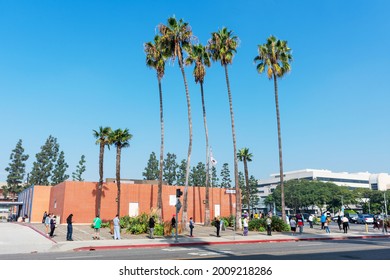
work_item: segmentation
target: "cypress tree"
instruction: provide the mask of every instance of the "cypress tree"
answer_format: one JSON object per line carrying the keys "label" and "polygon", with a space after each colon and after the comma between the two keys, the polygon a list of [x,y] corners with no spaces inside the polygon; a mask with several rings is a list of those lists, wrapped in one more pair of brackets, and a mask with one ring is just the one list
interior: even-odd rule
{"label": "cypress tree", "polygon": [[57,162],[55,164],[52,177],[51,177],[53,186],[54,185],[56,185],[67,180],[69,177],[69,175],[65,174],[68,167],[69,167],[65,160],[64,152],[62,151],[61,151],[58,158]]}
{"label": "cypress tree", "polygon": [[86,163],[85,159],[85,155],[82,155],[80,160],[79,163],[76,168],[77,168],[75,172],[72,173],[73,182],[74,181],[84,181],[83,177],[82,179],[82,175],[86,170],[86,168],[85,163]]}

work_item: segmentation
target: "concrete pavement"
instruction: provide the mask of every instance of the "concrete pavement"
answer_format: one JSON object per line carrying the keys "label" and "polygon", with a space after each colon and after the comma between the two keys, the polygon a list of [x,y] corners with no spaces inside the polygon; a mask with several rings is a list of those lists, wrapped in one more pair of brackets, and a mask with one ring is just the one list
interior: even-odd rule
{"label": "concrete pavement", "polygon": [[216,237],[215,228],[196,225],[194,231],[194,237],[189,237],[188,232],[178,235],[178,240],[172,237],[158,237],[150,240],[146,234],[136,235],[127,234],[122,229],[121,240],[114,240],[108,229],[106,228],[101,229],[101,240],[92,240],[93,230],[89,225],[73,225],[73,237],[74,241],[66,241],[66,225],[60,225],[56,228],[53,239],[45,235],[44,224],[24,223],[0,223],[0,254],[31,253],[69,251],[105,250],[114,249],[125,249],[133,247],[155,247],[209,245],[226,244],[254,243],[269,242],[293,242],[313,240],[333,240],[363,238],[377,238],[390,237],[390,235],[384,235],[381,231],[373,230],[371,225],[367,233],[364,225],[351,225],[351,229],[346,235],[339,230],[336,225],[331,226],[331,234],[327,234],[316,225],[312,230],[307,226],[305,226],[303,235],[296,234],[294,237],[290,232],[286,233],[281,233],[273,232],[271,237],[262,232],[249,232],[249,236],[243,236],[241,231],[236,232],[229,228],[225,231],[221,231],[221,238]]}

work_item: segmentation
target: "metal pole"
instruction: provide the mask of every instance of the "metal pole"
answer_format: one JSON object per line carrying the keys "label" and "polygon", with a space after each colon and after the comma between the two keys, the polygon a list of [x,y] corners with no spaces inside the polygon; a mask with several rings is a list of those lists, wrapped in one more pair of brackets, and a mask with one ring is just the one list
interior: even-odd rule
{"label": "metal pole", "polygon": [[179,198],[177,198],[176,207],[175,223],[175,243],[179,242],[178,241],[178,207],[177,207],[179,200]]}
{"label": "metal pole", "polygon": [[383,228],[382,230],[384,235],[385,233],[385,224],[387,216],[387,203],[386,194],[386,190],[384,193],[384,204],[385,210],[384,208],[383,224]]}

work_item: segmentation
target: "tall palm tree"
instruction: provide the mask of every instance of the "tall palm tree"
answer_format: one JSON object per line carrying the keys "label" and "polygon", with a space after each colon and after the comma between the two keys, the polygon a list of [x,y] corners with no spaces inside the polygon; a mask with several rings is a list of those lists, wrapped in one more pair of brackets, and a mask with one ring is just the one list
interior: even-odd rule
{"label": "tall palm tree", "polygon": [[193,37],[191,28],[188,23],[184,22],[182,19],[178,20],[174,17],[170,17],[167,21],[167,25],[161,24],[158,27],[161,34],[161,41],[165,48],[170,54],[170,56],[173,61],[177,58],[182,75],[184,83],[186,95],[188,116],[189,134],[189,139],[188,152],[186,166],[185,185],[183,201],[182,226],[186,228],[187,222],[187,211],[188,205],[187,201],[188,197],[188,185],[190,166],[190,161],[192,150],[192,123],[190,98],[184,67],[183,51],[189,51]]}
{"label": "tall palm tree", "polygon": [[206,73],[205,66],[210,67],[211,63],[209,54],[207,51],[205,46],[199,45],[193,45],[189,54],[185,61],[185,65],[195,64],[193,74],[195,78],[195,82],[200,84],[202,105],[204,125],[205,130],[206,146],[206,183],[205,202],[206,200],[205,209],[205,221],[204,223],[207,227],[210,223],[209,185],[209,167],[210,163],[209,154],[208,131],[207,125],[206,112],[205,106],[203,84]]}
{"label": "tall palm tree", "polygon": [[101,204],[101,200],[103,184],[103,172],[104,154],[105,146],[110,147],[109,136],[111,132],[112,131],[110,127],[104,127],[100,126],[98,130],[93,130],[93,136],[97,139],[96,142],[100,147],[99,156],[99,180],[97,196],[96,203],[96,215],[100,216]]}
{"label": "tall palm tree", "polygon": [[239,150],[237,156],[240,161],[243,162],[244,166],[244,169],[245,181],[247,192],[247,202],[249,217],[250,215],[250,187],[249,182],[248,167],[247,163],[252,161],[252,153],[250,153],[248,148],[243,148]]}
{"label": "tall palm tree", "polygon": [[284,221],[286,220],[285,209],[284,186],[284,178],[282,154],[282,144],[280,120],[277,79],[282,77],[291,70],[290,63],[292,59],[291,50],[287,45],[287,41],[278,40],[275,36],[271,35],[263,45],[258,45],[258,55],[254,59],[255,63],[259,63],[256,67],[259,74],[262,74],[266,69],[268,78],[274,80],[275,99],[277,123],[278,137],[279,159],[280,177],[281,195],[282,217]]}
{"label": "tall palm tree", "polygon": [[241,198],[239,185],[238,162],[237,157],[236,138],[234,120],[234,114],[233,110],[232,97],[230,87],[228,71],[228,65],[232,63],[234,55],[238,46],[239,40],[237,36],[233,35],[233,31],[229,31],[227,28],[223,28],[218,31],[211,34],[212,36],[208,43],[208,48],[212,57],[213,61],[219,61],[224,68],[227,87],[230,110],[233,143],[234,165],[235,188],[236,194],[236,228],[242,229],[241,216]]}
{"label": "tall palm tree", "polygon": [[121,191],[120,181],[120,176],[121,152],[121,148],[125,148],[130,146],[129,140],[130,141],[132,137],[132,134],[130,134],[128,129],[123,130],[121,129],[115,129],[117,130],[111,132],[109,138],[111,143],[116,146],[116,172],[117,194],[117,214],[120,215],[120,197]]}
{"label": "tall palm tree", "polygon": [[146,65],[151,68],[156,70],[157,74],[159,92],[160,110],[161,143],[160,146],[160,161],[159,180],[157,202],[157,213],[159,221],[161,222],[163,217],[162,212],[162,193],[163,171],[163,166],[164,158],[163,160],[164,150],[164,130],[163,107],[163,98],[161,82],[165,72],[165,61],[167,57],[164,52],[163,46],[161,44],[161,37],[157,35],[154,38],[154,42],[148,42],[144,44],[144,50],[146,54]]}

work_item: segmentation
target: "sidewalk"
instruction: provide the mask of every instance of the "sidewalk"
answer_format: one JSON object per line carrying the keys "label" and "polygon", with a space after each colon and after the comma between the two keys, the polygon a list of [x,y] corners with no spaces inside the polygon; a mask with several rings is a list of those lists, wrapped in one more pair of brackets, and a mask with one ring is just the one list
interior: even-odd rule
{"label": "sidewalk", "polygon": [[271,236],[267,236],[265,232],[249,232],[249,236],[243,236],[242,231],[238,232],[234,232],[231,228],[221,231],[221,238],[216,237],[215,227],[207,227],[200,225],[196,225],[194,231],[194,237],[189,237],[188,231],[179,235],[177,240],[173,237],[155,237],[155,239],[149,239],[147,234],[136,235],[126,234],[123,229],[121,235],[121,240],[113,240],[112,236],[107,228],[101,228],[101,240],[92,240],[93,230],[89,225],[73,225],[73,241],[66,241],[66,225],[59,225],[56,229],[53,238],[47,237],[45,231],[43,224],[29,224],[22,224],[31,228],[40,234],[53,242],[53,244],[49,251],[53,252],[64,251],[78,251],[120,249],[126,249],[134,247],[167,247],[174,246],[232,244],[272,242],[293,242],[315,240],[336,240],[374,238],[389,238],[390,235],[384,234],[381,231],[373,230],[371,225],[367,233],[364,225],[351,227],[346,235],[336,227],[331,227],[331,234],[327,234],[317,226],[312,229],[305,227],[303,235],[297,234],[293,236],[290,232],[286,233],[273,232]]}

